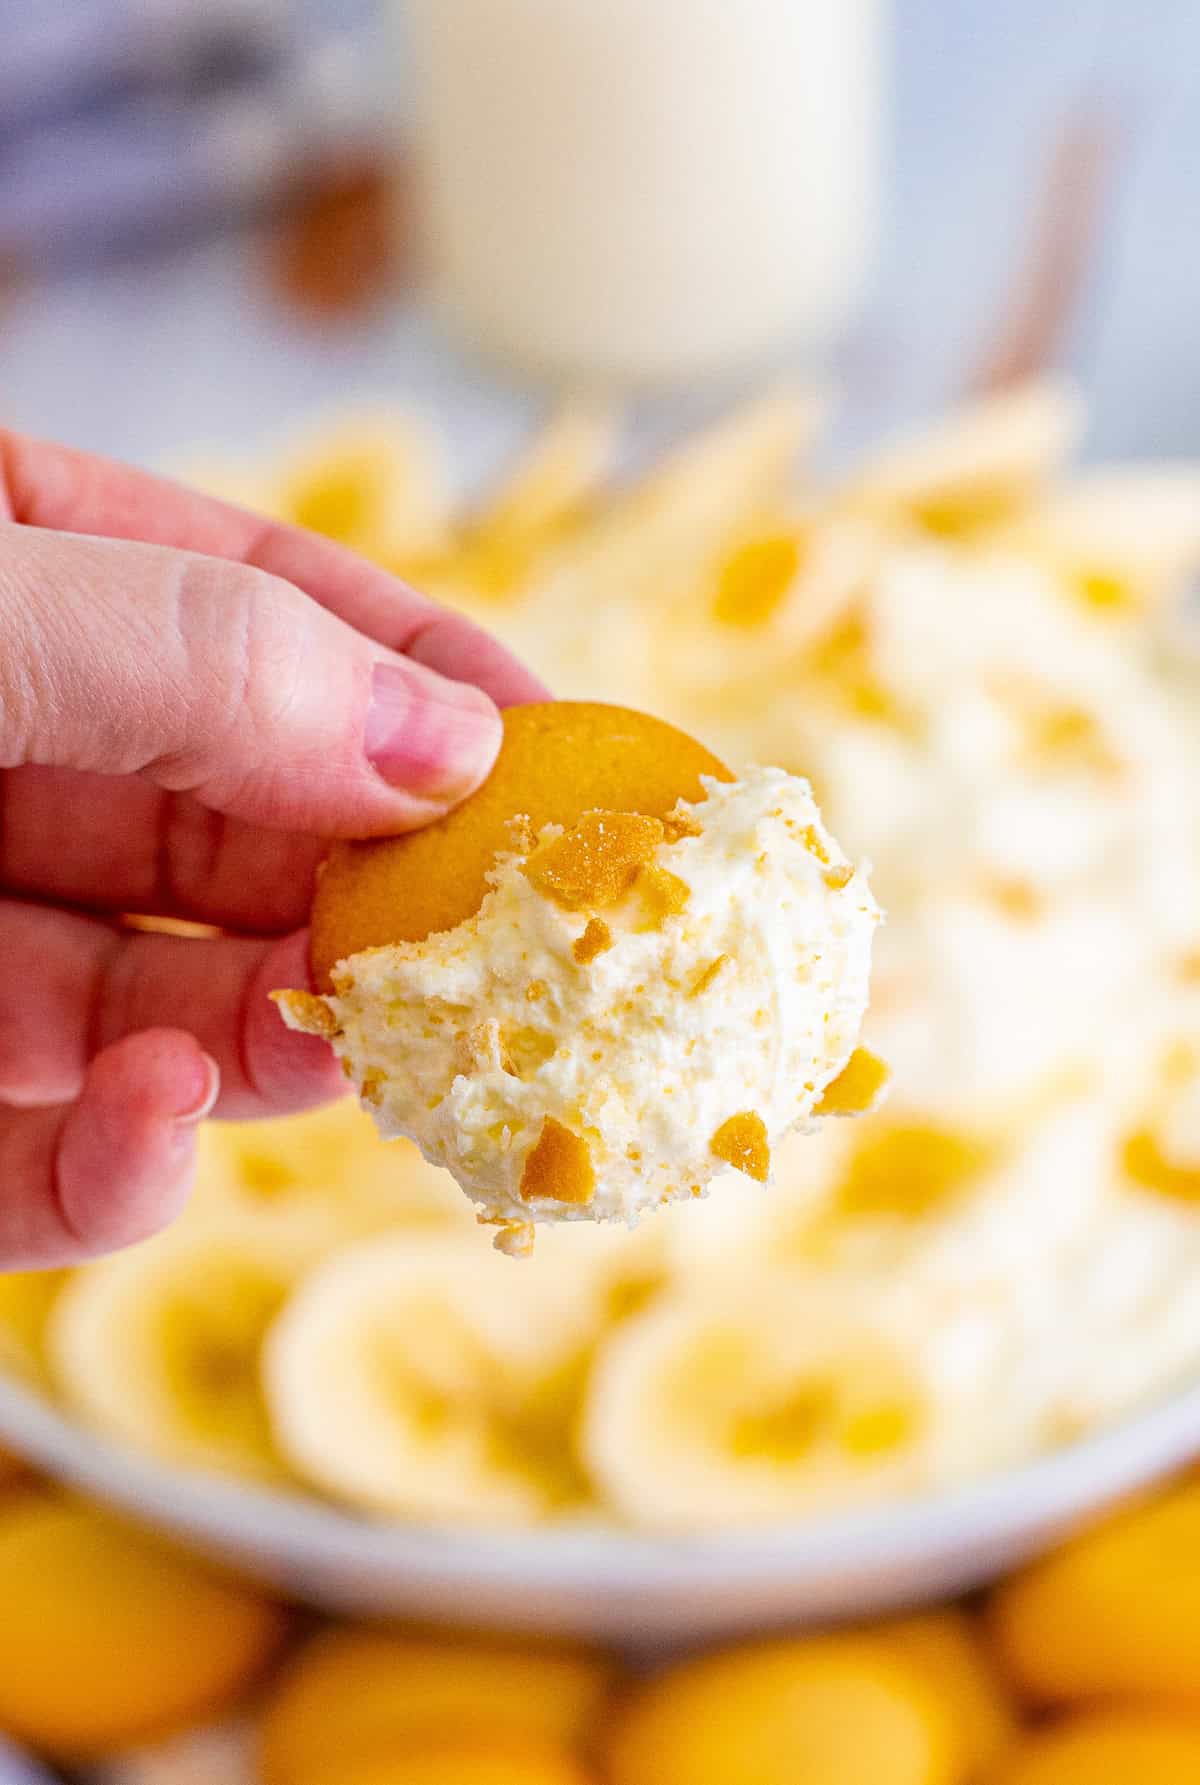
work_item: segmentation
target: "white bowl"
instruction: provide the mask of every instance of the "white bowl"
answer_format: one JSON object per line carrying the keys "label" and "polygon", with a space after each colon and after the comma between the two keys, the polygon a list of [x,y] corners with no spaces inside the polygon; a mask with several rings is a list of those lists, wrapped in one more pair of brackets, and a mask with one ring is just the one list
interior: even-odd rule
{"label": "white bowl", "polygon": [[38,1397],[11,1383],[0,1382],[0,1441],[52,1474],[306,1601],[338,1612],[407,1617],[607,1638],[628,1644],[681,1643],[778,1624],[844,1620],[958,1593],[981,1584],[1048,1545],[1083,1518],[1200,1454],[1200,1384],[1108,1430],[981,1483],[913,1501],[746,1533],[673,1539],[596,1526],[514,1531],[438,1530],[377,1523],[318,1501],[176,1470],[107,1445]]}

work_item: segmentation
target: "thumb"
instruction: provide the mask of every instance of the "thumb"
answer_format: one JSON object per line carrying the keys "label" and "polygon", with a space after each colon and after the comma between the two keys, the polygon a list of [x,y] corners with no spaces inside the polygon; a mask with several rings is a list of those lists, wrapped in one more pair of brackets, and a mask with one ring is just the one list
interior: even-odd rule
{"label": "thumb", "polygon": [[490,771],[502,734],[497,708],[479,688],[445,677],[366,638],[282,579],[247,566],[173,549],[0,523],[0,767],[32,763],[114,774],[140,774],[166,789],[189,792],[213,808],[252,822],[331,835],[380,835],[425,824],[470,793]]}

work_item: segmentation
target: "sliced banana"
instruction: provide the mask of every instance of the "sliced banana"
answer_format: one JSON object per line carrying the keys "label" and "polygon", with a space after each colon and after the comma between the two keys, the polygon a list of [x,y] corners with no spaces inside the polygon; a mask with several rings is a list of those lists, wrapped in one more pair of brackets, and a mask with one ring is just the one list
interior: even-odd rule
{"label": "sliced banana", "polygon": [[637,1525],[681,1530],[743,1525],[912,1492],[956,1469],[947,1430],[963,1419],[962,1407],[949,1407],[928,1378],[916,1348],[904,1346],[880,1323],[850,1312],[836,1289],[815,1279],[787,1287],[758,1279],[751,1290],[725,1299],[707,1293],[666,1299],[611,1337],[599,1350],[581,1439],[584,1457],[615,1511]]}
{"label": "sliced banana", "polygon": [[410,415],[366,410],[312,426],[288,448],[266,511],[382,561],[434,552],[446,544],[450,526],[450,495],[440,442],[429,426]]}
{"label": "sliced banana", "polygon": [[85,1421],[110,1438],[186,1467],[264,1478],[284,1473],[272,1440],[260,1383],[259,1362],[264,1335],[286,1300],[297,1273],[283,1253],[237,1227],[196,1232],[182,1229],[79,1271],[58,1299],[47,1332],[48,1357],[62,1398]]}
{"label": "sliced banana", "polygon": [[1090,607],[1115,617],[1157,610],[1185,594],[1190,579],[1200,570],[1200,464],[1194,461],[1115,464],[1077,472],[1046,491],[1041,501],[1018,521],[1007,544],[1056,565]]}
{"label": "sliced banana", "polygon": [[845,495],[849,505],[890,521],[910,519],[932,532],[956,537],[1007,522],[1012,514],[1033,498],[1062,465],[1082,431],[1085,409],[1075,388],[1057,379],[1035,380],[980,399],[945,418],[915,428],[881,448],[861,466]]}
{"label": "sliced banana", "polygon": [[300,1288],[269,1336],[264,1358],[266,1393],[278,1446],[300,1475],[332,1495],[382,1513],[447,1523],[532,1522],[584,1498],[586,1490],[574,1443],[593,1336],[604,1315],[604,1277],[584,1270],[563,1272],[549,1249],[519,1263],[495,1254],[481,1232],[468,1238],[389,1236],[351,1248],[314,1273]]}
{"label": "sliced banana", "polygon": [[542,553],[584,523],[598,505],[614,463],[619,434],[619,416],[611,404],[569,399],[549,420],[467,521],[459,547],[460,568],[480,594],[493,596],[518,589]]}
{"label": "sliced banana", "polygon": [[473,1219],[447,1173],[427,1163],[409,1141],[382,1142],[371,1120],[354,1099],[348,1098],[311,1113],[249,1123],[210,1123],[202,1130],[197,1185],[185,1219],[189,1226],[234,1226],[298,1264],[314,1262],[342,1244],[388,1228],[411,1225],[454,1225],[470,1230]]}

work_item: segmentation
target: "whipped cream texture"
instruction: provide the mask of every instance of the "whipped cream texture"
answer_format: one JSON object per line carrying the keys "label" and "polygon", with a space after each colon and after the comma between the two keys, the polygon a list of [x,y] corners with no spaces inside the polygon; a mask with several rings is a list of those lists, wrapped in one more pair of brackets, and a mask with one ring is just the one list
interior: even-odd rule
{"label": "whipped cream texture", "polygon": [[483,906],[471,920],[421,941],[365,950],[340,963],[329,998],[281,994],[286,1021],[327,1035],[384,1136],[410,1135],[429,1160],[448,1169],[512,1251],[528,1246],[534,1221],[627,1220],[672,1200],[697,1196],[728,1166],[765,1181],[778,1141],[824,1112],[848,1113],[875,1100],[880,1076],[858,1063],[846,1077],[867,1005],[872,940],[880,914],[863,873],[849,862],[824,827],[807,782],[778,769],[755,767],[731,784],[705,779],[705,798],[662,821],[627,813],[589,813],[570,831],[547,825],[536,838],[514,830],[514,851],[498,859]]}

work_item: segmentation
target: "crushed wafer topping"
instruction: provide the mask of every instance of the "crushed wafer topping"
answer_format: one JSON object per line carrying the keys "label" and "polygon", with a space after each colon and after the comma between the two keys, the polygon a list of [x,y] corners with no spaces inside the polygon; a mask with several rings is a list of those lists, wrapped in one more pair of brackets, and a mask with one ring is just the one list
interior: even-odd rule
{"label": "crushed wafer topping", "polygon": [[524,872],[536,890],[569,912],[604,908],[620,901],[630,891],[640,868],[650,864],[665,835],[662,820],[640,814],[594,811],[586,813],[574,827],[540,846],[524,865]]}
{"label": "crushed wafer topping", "polygon": [[662,820],[665,843],[675,843],[687,838],[693,838],[701,835],[703,827],[693,811],[685,803],[681,803],[676,809]]}
{"label": "crushed wafer topping", "polygon": [[340,1029],[336,1016],[324,999],[315,994],[300,990],[271,992],[270,997],[287,1015],[294,1026],[302,1031],[328,1039],[334,1039],[339,1035]]}
{"label": "crushed wafer topping", "polygon": [[488,1221],[486,1217],[480,1216],[479,1220],[496,1228],[493,1242],[495,1249],[509,1257],[521,1259],[527,1258],[533,1253],[535,1241],[535,1230],[532,1223],[512,1220]]}
{"label": "crushed wafer topping", "polygon": [[613,946],[613,935],[607,924],[602,919],[590,918],[582,934],[574,940],[572,951],[574,958],[580,965],[586,965]]}
{"label": "crushed wafer topping", "polygon": [[855,1049],[843,1070],[826,1087],[814,1110],[815,1115],[851,1116],[866,1113],[877,1106],[890,1080],[890,1071],[886,1064],[867,1048],[861,1047]]}
{"label": "crushed wafer topping", "polygon": [[769,1174],[771,1156],[766,1126],[758,1112],[746,1111],[728,1118],[714,1133],[710,1142],[710,1150],[714,1156],[759,1182],[765,1182]]}
{"label": "crushed wafer topping", "polygon": [[730,958],[727,954],[720,954],[702,968],[694,978],[689,990],[689,996],[693,998],[701,996],[713,983]]}
{"label": "crushed wafer topping", "polygon": [[636,891],[641,900],[644,914],[643,929],[658,929],[669,917],[681,914],[686,909],[691,896],[690,889],[685,881],[668,870],[657,865],[639,869],[635,883]]}
{"label": "crushed wafer topping", "polygon": [[800,839],[804,847],[823,865],[828,866],[830,862],[830,856],[815,827],[809,825],[802,828],[800,835]]}
{"label": "crushed wafer topping", "polygon": [[551,1116],[545,1116],[537,1141],[525,1160],[520,1185],[520,1194],[524,1200],[544,1199],[574,1205],[585,1205],[592,1200],[595,1190],[595,1173],[589,1149],[584,1139]]}

